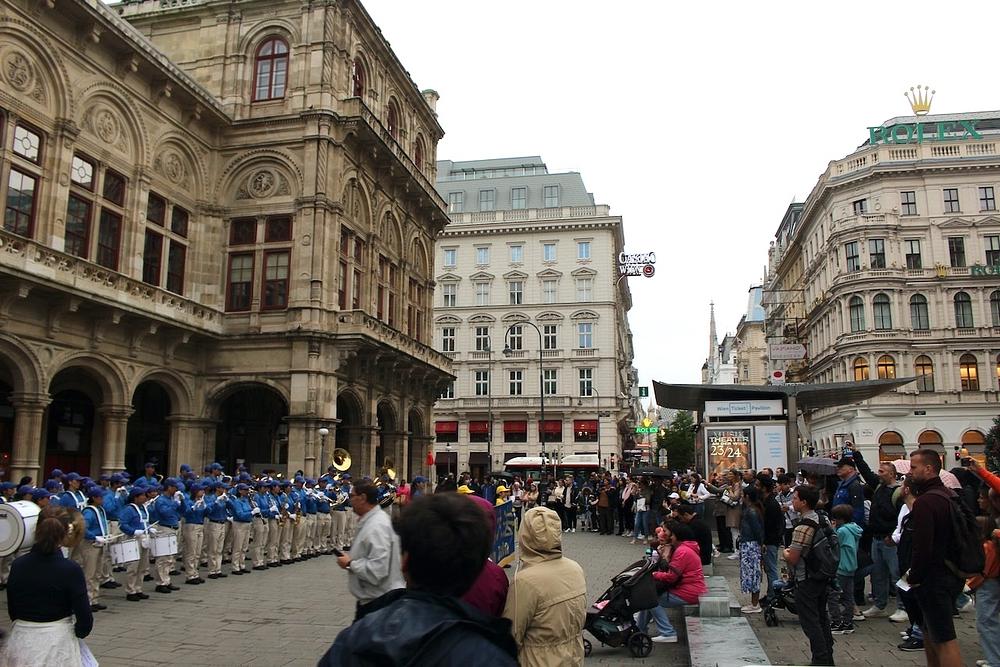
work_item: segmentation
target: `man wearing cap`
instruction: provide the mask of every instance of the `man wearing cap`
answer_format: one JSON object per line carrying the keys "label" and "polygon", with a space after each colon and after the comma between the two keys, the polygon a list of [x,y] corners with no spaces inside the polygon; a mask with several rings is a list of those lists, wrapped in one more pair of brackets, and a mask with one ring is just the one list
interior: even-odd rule
{"label": "man wearing cap", "polygon": [[184,517],[183,528],[184,540],[183,559],[186,579],[185,584],[190,585],[196,585],[204,582],[199,573],[199,558],[202,551],[202,545],[204,538],[204,520],[207,507],[204,498],[204,488],[199,482],[194,482],[189,487],[189,497],[184,499]]}
{"label": "man wearing cap", "polygon": [[105,546],[110,536],[108,521],[104,510],[102,506],[104,501],[104,489],[94,485],[87,492],[89,502],[82,512],[85,523],[85,530],[84,539],[81,549],[81,555],[88,596],[91,606],[91,610],[96,612],[108,608],[99,602],[102,579],[101,567],[104,559]]}
{"label": "man wearing cap", "polygon": [[208,520],[206,527],[208,561],[208,578],[213,579],[223,578],[229,576],[221,572],[222,554],[226,529],[228,523],[228,498],[225,493],[226,485],[221,482],[211,482],[211,488],[214,493],[206,495],[206,501],[207,509],[204,517]]}
{"label": "man wearing cap", "polygon": [[268,535],[265,555],[268,567],[280,567],[280,539],[282,527],[280,492],[280,483],[277,479],[267,482],[266,499],[269,506]]}
{"label": "man wearing cap", "polygon": [[[107,517],[109,526],[109,535],[113,537],[120,533],[119,526],[119,514],[122,508],[128,501],[128,489],[124,484],[124,477],[119,473],[115,473],[110,476],[110,485],[104,492],[103,508]],[[105,549],[102,567],[102,575],[103,579],[102,588],[116,588],[121,586],[112,577],[112,571],[126,571],[122,566],[114,567],[111,561],[109,549]]]}
{"label": "man wearing cap", "polygon": [[149,513],[145,506],[147,498],[147,487],[137,485],[130,490],[129,497],[129,503],[122,508],[119,514],[121,532],[128,538],[136,537],[139,551],[140,559],[127,564],[126,587],[126,599],[130,601],[138,601],[149,597],[142,592],[142,575],[144,568],[144,564],[148,565],[148,545]]}
{"label": "man wearing cap", "polygon": [[33,488],[30,492],[29,499],[36,504],[40,508],[44,508],[49,505],[52,495],[47,489]]}
{"label": "man wearing cap", "polygon": [[319,478],[315,492],[317,512],[316,517],[316,535],[314,541],[314,547],[317,554],[327,555],[331,553],[332,541],[332,530],[331,503],[327,488],[328,478],[324,476]]}
{"label": "man wearing cap", "polygon": [[250,532],[251,528],[250,524],[254,517],[260,514],[260,509],[252,504],[248,495],[249,487],[246,483],[240,482],[236,487],[238,495],[231,500],[232,520],[231,528],[233,535],[232,558],[232,575],[239,576],[246,573],[245,561],[249,545]]}
{"label": "man wearing cap", "polygon": [[72,472],[66,475],[67,490],[60,495],[59,500],[59,504],[70,509],[74,509],[81,511],[87,504],[87,499],[81,488],[81,477],[76,472]]}
{"label": "man wearing cap", "polygon": [[291,557],[294,532],[294,522],[297,516],[291,489],[291,484],[288,480],[284,480],[281,484],[281,491],[279,495],[280,506],[284,513],[279,539],[280,561],[280,565],[290,564],[294,562]]}
{"label": "man wearing cap", "polygon": [[348,543],[348,535],[349,515],[351,511],[350,498],[350,481],[342,476],[340,481],[335,486],[332,490],[335,497],[344,493],[345,500],[341,503],[334,503],[332,506],[331,518],[332,524],[332,533],[333,537],[332,542],[333,547],[342,550]]}
{"label": "man wearing cap", "polygon": [[[164,479],[163,493],[156,498],[153,504],[158,523],[150,532],[159,538],[178,535],[181,517],[184,509],[183,496],[178,489],[178,481],[173,478]],[[180,588],[172,585],[170,575],[177,553],[159,555],[155,559],[156,577],[157,585],[155,589],[157,593],[169,593]]]}
{"label": "man wearing cap", "polygon": [[[155,473],[155,464],[152,462],[147,462],[144,466],[144,475],[138,479],[145,480],[145,486],[151,486],[159,483],[160,479]],[[140,482],[137,478],[136,483]]]}
{"label": "man wearing cap", "polygon": [[853,521],[864,530],[866,525],[864,504],[865,498],[864,490],[860,476],[857,471],[857,464],[852,456],[844,456],[837,463],[836,475],[840,480],[838,484],[830,506],[834,507],[841,504],[846,504],[853,507]]}
{"label": "man wearing cap", "polygon": [[267,556],[267,545],[269,537],[269,532],[271,513],[271,508],[268,490],[269,486],[267,481],[262,481],[257,484],[257,493],[251,501],[252,512],[256,509],[251,524],[251,529],[253,548],[253,570],[266,570]]}

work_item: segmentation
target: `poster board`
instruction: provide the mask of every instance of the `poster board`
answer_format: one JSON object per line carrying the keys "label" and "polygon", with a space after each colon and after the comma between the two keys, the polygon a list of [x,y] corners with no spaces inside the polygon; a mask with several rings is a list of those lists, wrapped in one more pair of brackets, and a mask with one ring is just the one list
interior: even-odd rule
{"label": "poster board", "polygon": [[760,424],[755,426],[753,456],[754,467],[757,471],[769,466],[772,470],[779,467],[787,470],[788,466],[786,441],[787,425],[783,422],[772,424]]}
{"label": "poster board", "polygon": [[713,473],[717,472],[721,474],[733,468],[744,469],[751,467],[751,461],[753,437],[753,426],[740,426],[738,427],[705,427],[706,478],[710,478]]}
{"label": "poster board", "polygon": [[502,567],[514,561],[516,545],[516,519],[512,502],[508,501],[494,508],[496,523],[493,550],[491,560]]}

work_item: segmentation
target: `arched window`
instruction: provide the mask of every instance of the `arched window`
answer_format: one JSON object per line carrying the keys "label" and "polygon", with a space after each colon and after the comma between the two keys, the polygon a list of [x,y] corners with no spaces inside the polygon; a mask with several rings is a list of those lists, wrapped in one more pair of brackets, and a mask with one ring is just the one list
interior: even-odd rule
{"label": "arched window", "polygon": [[863,381],[869,379],[869,367],[867,359],[863,357],[857,357],[853,363],[854,377],[855,381]]}
{"label": "arched window", "polygon": [[975,430],[968,430],[961,437],[961,446],[967,449],[970,457],[975,459],[979,462],[981,466],[985,466],[985,437],[982,432]]}
{"label": "arched window", "polygon": [[928,302],[926,297],[921,294],[915,294],[910,299],[911,328],[914,330],[929,330],[929,323]]}
{"label": "arched window", "polygon": [[964,354],[960,359],[960,369],[961,389],[965,391],[979,391],[978,368],[978,362],[975,356],[971,354]]}
{"label": "arched window", "polygon": [[896,376],[896,371],[894,358],[889,355],[882,355],[877,362],[877,375],[879,379],[894,379]]}
{"label": "arched window", "polygon": [[423,143],[419,138],[415,143],[414,150],[414,155],[413,159],[416,167],[418,170],[422,171],[423,167],[424,158],[424,154]]}
{"label": "arched window", "polygon": [[1000,290],[991,293],[990,300],[992,325],[995,327],[1000,327]]}
{"label": "arched window", "polygon": [[924,391],[931,392],[935,391],[934,378],[934,367],[932,359],[924,354],[916,358],[914,364],[914,369],[917,376],[917,387],[919,391]]}
{"label": "arched window", "polygon": [[399,128],[399,111],[394,101],[390,101],[388,105],[386,127],[392,137],[398,140]]}
{"label": "arched window", "polygon": [[905,458],[904,442],[902,437],[898,432],[892,431],[887,431],[879,436],[879,456],[880,462],[890,462],[894,460]]}
{"label": "arched window", "polygon": [[352,96],[364,99],[367,80],[367,74],[363,63],[357,56],[352,63]]}
{"label": "arched window", "polygon": [[862,300],[859,296],[855,296],[850,299],[849,304],[850,323],[852,332],[860,332],[865,330],[865,313],[864,304]]}
{"label": "arched window", "polygon": [[954,297],[955,320],[957,328],[970,328],[974,327],[974,322],[971,299],[968,293],[964,292],[957,292]]}
{"label": "arched window", "polygon": [[285,41],[276,37],[272,37],[265,40],[258,49],[255,58],[254,100],[259,101],[279,99],[284,96],[286,87],[288,66],[288,47]]}
{"label": "arched window", "polygon": [[918,447],[924,449],[930,449],[936,452],[943,457],[945,453],[941,434],[933,430],[925,430],[918,435]]}
{"label": "arched window", "polygon": [[890,303],[889,297],[885,293],[880,293],[875,296],[873,300],[873,310],[874,326],[876,330],[886,330],[892,328],[892,323]]}

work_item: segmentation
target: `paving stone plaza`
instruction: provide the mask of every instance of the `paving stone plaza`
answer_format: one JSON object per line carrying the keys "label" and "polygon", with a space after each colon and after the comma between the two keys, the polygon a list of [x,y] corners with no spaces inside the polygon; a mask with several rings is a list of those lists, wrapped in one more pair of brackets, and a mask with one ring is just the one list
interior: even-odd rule
{"label": "paving stone plaza", "polygon": [[[231,577],[198,586],[183,586],[183,576],[173,577],[181,590],[168,595],[154,593],[152,582],[145,585],[151,599],[137,603],[127,602],[121,589],[103,591],[101,602],[110,608],[95,615],[95,628],[87,642],[103,667],[130,667],[140,662],[146,665],[208,664],[217,665],[313,665],[353,616],[354,601],[347,591],[346,575],[337,567],[333,557],[324,557],[239,578]],[[905,653],[896,649],[902,625],[880,619],[857,624],[856,634],[836,638],[835,654],[838,665],[925,665],[923,652]],[[564,535],[564,552],[583,566],[587,574],[588,596],[592,601],[607,588],[609,578],[644,552],[621,537],[577,533]],[[795,618],[786,612],[778,612],[783,624],[776,628],[766,628],[761,615],[750,615],[750,620],[773,665],[808,665],[807,646]],[[683,623],[671,611],[682,640],[677,644],[655,644],[651,655],[644,659],[633,659],[626,648],[595,647],[586,664],[682,666],[690,665]],[[956,624],[967,665],[979,658],[973,613],[964,613]],[[716,571],[726,575],[732,589],[739,588],[735,562],[722,560]],[[2,627],[6,631],[10,624],[4,609]],[[0,600],[6,608],[5,595]]]}

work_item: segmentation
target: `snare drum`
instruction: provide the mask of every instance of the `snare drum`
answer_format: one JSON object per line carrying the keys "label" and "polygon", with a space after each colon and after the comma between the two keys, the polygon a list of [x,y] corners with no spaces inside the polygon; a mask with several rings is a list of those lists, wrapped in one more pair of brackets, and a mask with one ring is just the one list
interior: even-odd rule
{"label": "snare drum", "polygon": [[114,542],[109,545],[109,551],[112,563],[116,565],[123,565],[140,560],[140,548],[137,540],[133,539],[127,540],[121,540]]}
{"label": "snare drum", "polygon": [[0,557],[8,556],[22,550],[29,550],[33,545],[35,529],[40,511],[39,506],[30,501],[15,501],[13,502],[0,504]]}
{"label": "snare drum", "polygon": [[162,557],[176,555],[178,552],[177,535],[173,534],[156,536],[151,539],[150,554],[154,557]]}

